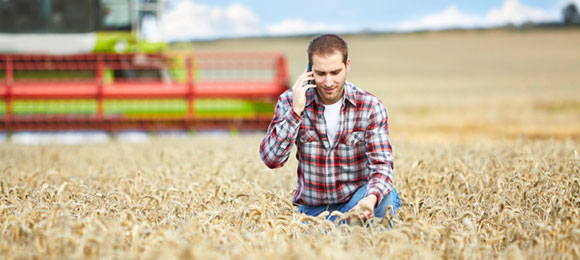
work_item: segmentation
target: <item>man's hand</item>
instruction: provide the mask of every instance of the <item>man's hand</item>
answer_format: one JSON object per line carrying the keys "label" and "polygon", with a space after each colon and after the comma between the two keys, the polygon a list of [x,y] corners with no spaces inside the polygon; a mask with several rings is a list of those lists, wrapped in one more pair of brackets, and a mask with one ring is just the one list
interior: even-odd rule
{"label": "man's hand", "polygon": [[373,217],[373,214],[375,206],[377,202],[377,198],[375,195],[371,194],[364,198],[359,201],[358,204],[353,207],[350,211],[358,211],[362,209],[364,211],[363,212],[359,217],[363,222],[368,220]]}
{"label": "man's hand", "polygon": [[306,101],[306,97],[305,94],[308,89],[316,87],[316,85],[309,85],[305,83],[309,80],[314,80],[313,72],[308,72],[305,70],[298,78],[296,82],[292,88],[293,96],[292,104],[294,112],[299,115],[301,115],[304,109]]}

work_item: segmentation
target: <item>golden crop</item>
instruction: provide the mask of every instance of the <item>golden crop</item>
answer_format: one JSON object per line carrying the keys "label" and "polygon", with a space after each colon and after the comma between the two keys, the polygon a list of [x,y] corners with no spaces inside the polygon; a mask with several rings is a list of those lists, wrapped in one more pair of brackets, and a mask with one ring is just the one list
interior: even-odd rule
{"label": "golden crop", "polygon": [[577,152],[578,141],[541,141],[481,142],[473,144],[423,143],[409,140],[395,142],[397,178],[395,182],[403,201],[400,219],[393,218],[393,230],[386,230],[382,224],[368,227],[337,225],[319,218],[300,215],[289,200],[295,184],[294,162],[282,169],[272,171],[263,167],[256,154],[260,135],[240,135],[223,137],[157,138],[146,144],[114,143],[95,145],[68,146],[58,145],[32,147],[7,144],[1,146],[3,170],[0,185],[0,252],[6,259],[56,258],[184,258],[256,258],[260,259],[291,258],[359,259],[388,257],[405,258],[543,258],[580,258],[580,165]]}
{"label": "golden crop", "polygon": [[[319,217],[300,215],[290,201],[296,184],[296,159],[292,156],[284,168],[268,170],[259,159],[258,149],[263,133],[214,136],[199,134],[186,137],[156,137],[147,143],[136,144],[116,141],[105,144],[65,145],[21,145],[0,142],[0,259],[378,259],[580,259],[580,98],[578,91],[580,60],[580,34],[578,30],[554,31],[437,33],[373,36],[348,36],[352,57],[349,79],[382,99],[388,111],[395,163],[395,184],[402,200],[400,218],[392,218],[392,230],[385,229],[386,223],[365,227],[334,224]],[[196,44],[195,51],[241,48],[282,51],[287,54],[293,76],[304,69],[307,38],[245,39]]]}

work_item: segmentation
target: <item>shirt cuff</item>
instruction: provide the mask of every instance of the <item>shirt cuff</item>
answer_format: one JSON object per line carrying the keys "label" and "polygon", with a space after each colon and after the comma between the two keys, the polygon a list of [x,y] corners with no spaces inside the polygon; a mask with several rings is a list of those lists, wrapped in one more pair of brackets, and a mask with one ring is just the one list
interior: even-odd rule
{"label": "shirt cuff", "polygon": [[290,127],[293,129],[300,125],[302,121],[302,116],[298,115],[293,109],[290,109],[290,112],[286,119]]}
{"label": "shirt cuff", "polygon": [[388,186],[386,192],[383,193],[378,187],[372,187],[368,188],[368,189],[365,196],[366,197],[372,194],[373,196],[374,194],[377,198],[377,201],[375,207],[380,203],[382,199],[392,191],[393,187],[391,183],[387,182],[388,184]]}
{"label": "shirt cuff", "polygon": [[293,109],[290,109],[290,113],[289,113],[290,115],[288,117],[289,121],[299,121],[297,122],[301,121],[302,117],[302,116],[297,114]]}

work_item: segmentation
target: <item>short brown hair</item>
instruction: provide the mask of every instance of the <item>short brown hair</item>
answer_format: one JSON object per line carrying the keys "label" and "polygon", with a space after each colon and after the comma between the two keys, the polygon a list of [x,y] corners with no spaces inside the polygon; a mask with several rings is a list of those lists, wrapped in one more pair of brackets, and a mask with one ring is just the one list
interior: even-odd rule
{"label": "short brown hair", "polygon": [[343,62],[345,65],[348,58],[348,49],[346,41],[338,35],[332,34],[324,34],[316,37],[312,39],[309,45],[307,50],[309,61],[310,63],[314,54],[325,56],[330,55],[337,51],[342,54],[343,58]]}

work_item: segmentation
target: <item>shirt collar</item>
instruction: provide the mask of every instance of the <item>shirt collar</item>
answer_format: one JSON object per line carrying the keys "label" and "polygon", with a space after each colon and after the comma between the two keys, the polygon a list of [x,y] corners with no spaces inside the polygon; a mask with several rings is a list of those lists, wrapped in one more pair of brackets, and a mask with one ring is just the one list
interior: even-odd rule
{"label": "shirt collar", "polygon": [[[354,85],[353,85],[349,82],[345,82],[344,90],[344,94],[343,98],[348,101],[354,106],[356,106],[356,99]],[[317,104],[321,104],[320,100],[314,88],[310,88],[306,93],[306,101],[305,106],[309,106],[313,101],[317,103]]]}
{"label": "shirt collar", "polygon": [[352,105],[356,107],[356,91],[354,85],[353,85],[349,82],[345,82],[345,95],[344,93],[345,100],[349,101]]}

